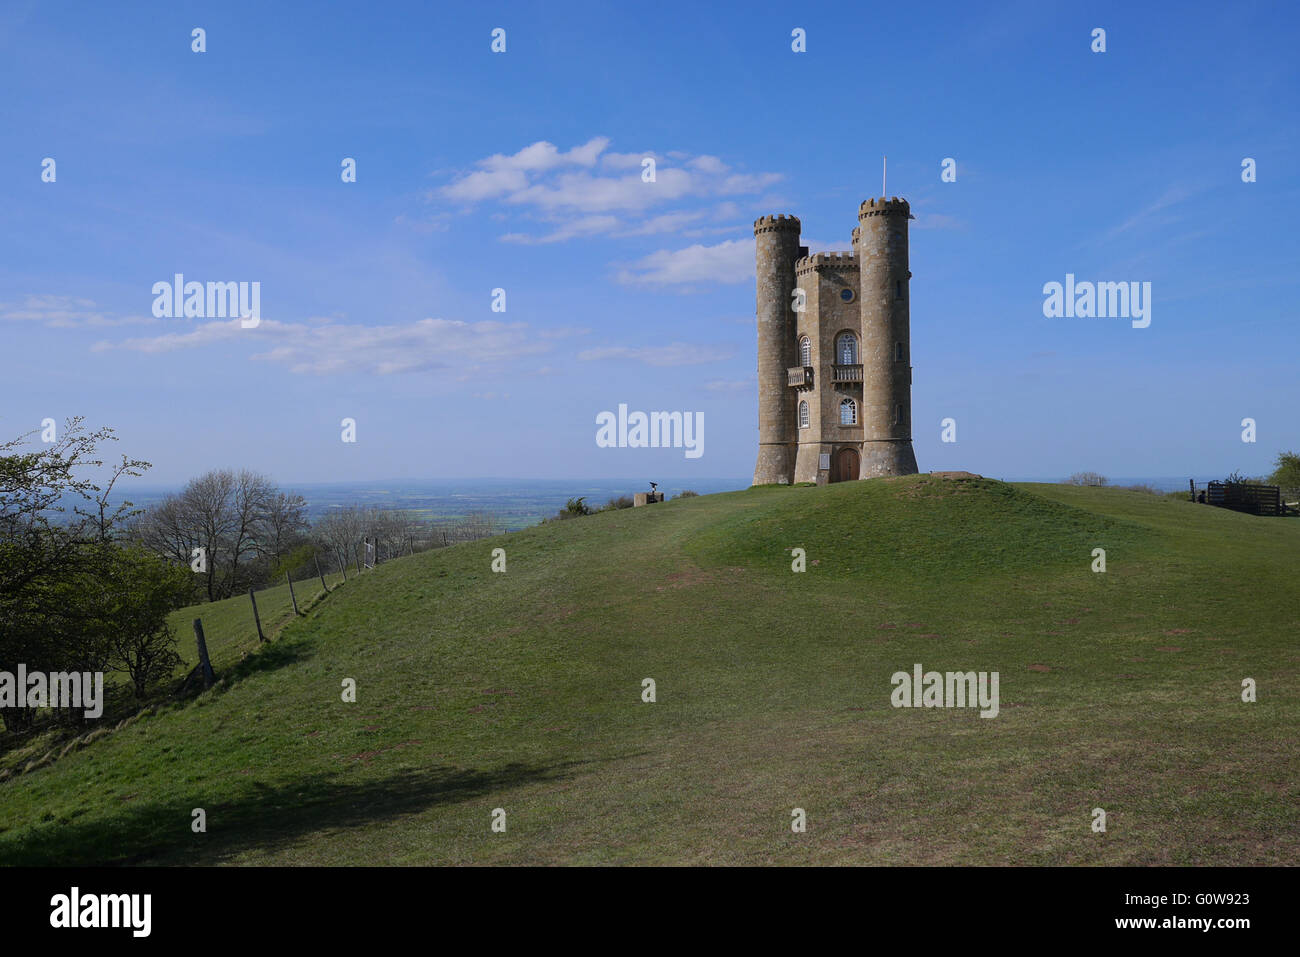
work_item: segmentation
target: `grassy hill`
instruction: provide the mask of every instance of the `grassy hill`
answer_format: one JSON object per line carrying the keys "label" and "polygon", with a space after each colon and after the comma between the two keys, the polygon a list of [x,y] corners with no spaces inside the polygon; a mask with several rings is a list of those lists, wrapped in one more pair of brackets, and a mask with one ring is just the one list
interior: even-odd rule
{"label": "grassy hill", "polygon": [[[173,680],[154,689],[151,700],[172,695],[199,662],[193,628],[194,618],[202,619],[210,661],[219,675],[242,663],[261,646],[247,593],[234,597],[180,609],[168,616],[168,622],[177,639],[181,663],[174,672]],[[60,753],[79,732],[59,726],[47,725],[16,746],[0,754],[0,778],[6,777],[49,753]],[[258,610],[264,636],[271,640],[295,618],[289,587],[286,583],[257,592]],[[120,721],[122,717],[139,710],[141,704],[134,696],[130,683],[121,672],[105,674],[105,721]],[[294,582],[294,592],[300,610],[308,609],[327,594],[317,576]],[[332,590],[345,580],[342,572],[325,573],[326,584]]]}
{"label": "grassy hill", "polygon": [[[916,477],[813,488],[762,488],[592,516],[396,560],[337,589],[239,664],[222,652],[223,686],[129,725],[40,769],[0,784],[0,863],[805,863],[1244,864],[1300,861],[1300,666],[1299,521],[1257,518],[1130,491]],[[893,709],[889,676],[918,662],[928,670],[999,671],[1002,713],[988,721],[971,709]],[[790,833],[793,807],[807,810],[808,833]],[[206,809],[208,833],[191,832],[191,809]],[[1258,681],[1258,703],[1240,701],[1244,677]],[[1091,833],[1092,808],[1107,810],[1107,833]],[[792,573],[790,548],[806,549],[807,572]],[[356,679],[357,704],[340,701],[342,679]],[[1107,573],[1091,572],[1093,548],[1107,549]],[[507,573],[490,572],[494,547],[506,549]],[[490,831],[492,809],[506,809],[507,832]],[[645,677],[657,682],[657,702],[640,700]]]}

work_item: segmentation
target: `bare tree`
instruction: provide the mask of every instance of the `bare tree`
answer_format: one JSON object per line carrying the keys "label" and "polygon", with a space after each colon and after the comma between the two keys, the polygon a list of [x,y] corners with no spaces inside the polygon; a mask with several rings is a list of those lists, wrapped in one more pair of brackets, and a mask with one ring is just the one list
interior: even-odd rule
{"label": "bare tree", "polygon": [[364,558],[363,543],[367,538],[376,544],[378,559],[385,560],[396,556],[488,537],[501,533],[504,529],[496,515],[483,511],[475,512],[449,522],[433,525],[416,513],[409,510],[363,507],[356,504],[332,509],[314,524],[313,537],[324,552],[347,564],[354,565]]}
{"label": "bare tree", "polygon": [[260,520],[265,535],[259,544],[265,556],[271,559],[279,559],[301,544],[303,533],[308,524],[305,517],[306,501],[299,495],[275,491],[263,504]]}
{"label": "bare tree", "polygon": [[138,539],[155,553],[179,561],[190,562],[196,548],[205,550],[204,586],[209,600],[224,598],[262,582],[272,562],[290,550],[306,527],[305,504],[300,496],[284,494],[266,476],[247,470],[213,470],[189,482],[178,495],[169,496],[149,511],[134,526]]}
{"label": "bare tree", "polygon": [[355,564],[360,555],[361,540],[364,536],[365,517],[361,507],[353,505],[332,509],[318,520],[314,528],[315,537],[328,553],[332,553],[344,565]]}

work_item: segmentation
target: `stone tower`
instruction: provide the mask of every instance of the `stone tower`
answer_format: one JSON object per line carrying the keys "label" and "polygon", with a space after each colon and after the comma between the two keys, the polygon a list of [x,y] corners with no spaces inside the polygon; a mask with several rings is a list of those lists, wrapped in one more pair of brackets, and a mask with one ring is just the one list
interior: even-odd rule
{"label": "stone tower", "polygon": [[795,262],[808,251],[800,245],[800,221],[791,215],[761,217],[754,225],[757,269],[757,329],[758,347],[757,378],[759,398],[759,448],[753,484],[789,484],[793,473],[795,448],[797,440],[796,429],[787,381],[787,369],[795,364],[796,349],[793,298],[796,285]]}
{"label": "stone tower", "polygon": [[753,484],[819,483],[917,472],[911,441],[908,226],[911,211],[906,201],[882,198],[865,201],[859,209],[859,226],[853,230],[853,251],[811,255],[800,243],[800,221],[792,216],[767,216],[756,221],[759,448]]}
{"label": "stone tower", "polygon": [[859,226],[854,235],[854,248],[860,262],[862,354],[864,387],[863,402],[864,439],[860,478],[914,474],[918,471],[912,444],[911,421],[911,388],[908,223],[911,216],[907,200],[864,200],[859,209]]}

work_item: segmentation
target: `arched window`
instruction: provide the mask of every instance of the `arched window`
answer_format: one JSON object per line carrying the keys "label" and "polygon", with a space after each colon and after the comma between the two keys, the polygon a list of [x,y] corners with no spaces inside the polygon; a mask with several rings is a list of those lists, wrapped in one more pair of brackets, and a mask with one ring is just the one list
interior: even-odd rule
{"label": "arched window", "polygon": [[895,351],[895,361],[903,361],[904,353],[903,344],[900,342],[896,342]]}
{"label": "arched window", "polygon": [[800,360],[800,364],[806,367],[812,365],[811,360],[811,343],[809,337],[805,336],[799,340]]}
{"label": "arched window", "polygon": [[801,401],[798,408],[799,424],[799,428],[809,428],[809,405],[807,401]]}
{"label": "arched window", "polygon": [[845,398],[840,402],[840,425],[854,425],[857,421],[857,412],[856,403],[853,399]]}
{"label": "arched window", "polygon": [[842,365],[855,365],[858,361],[858,346],[856,337],[851,333],[846,332],[841,334],[836,341],[836,354],[838,363]]}

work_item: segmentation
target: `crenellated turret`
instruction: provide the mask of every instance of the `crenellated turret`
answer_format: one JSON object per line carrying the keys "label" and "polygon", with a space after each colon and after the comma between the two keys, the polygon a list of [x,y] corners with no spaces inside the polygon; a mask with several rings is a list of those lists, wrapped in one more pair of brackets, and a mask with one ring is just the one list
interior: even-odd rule
{"label": "crenellated turret", "polygon": [[822,252],[811,255],[800,244],[800,221],[792,216],[766,216],[756,221],[759,448],[754,484],[824,483],[917,472],[911,437],[911,378],[908,231],[911,210],[906,200],[880,198],[862,202],[850,252]]}
{"label": "crenellated turret", "polygon": [[860,304],[863,376],[863,448],[860,477],[867,478],[885,475],[915,474],[918,470],[912,445],[911,416],[910,284],[908,222],[912,218],[907,200],[881,198],[864,201],[859,209],[859,227],[854,233],[854,248],[860,263]]}
{"label": "crenellated turret", "polygon": [[756,251],[758,360],[757,364],[759,447],[753,484],[790,484],[793,480],[795,444],[797,440],[794,405],[787,383],[787,369],[796,364],[794,292],[796,287],[795,263],[808,251],[800,246],[800,222],[795,216],[764,216],[754,223]]}

